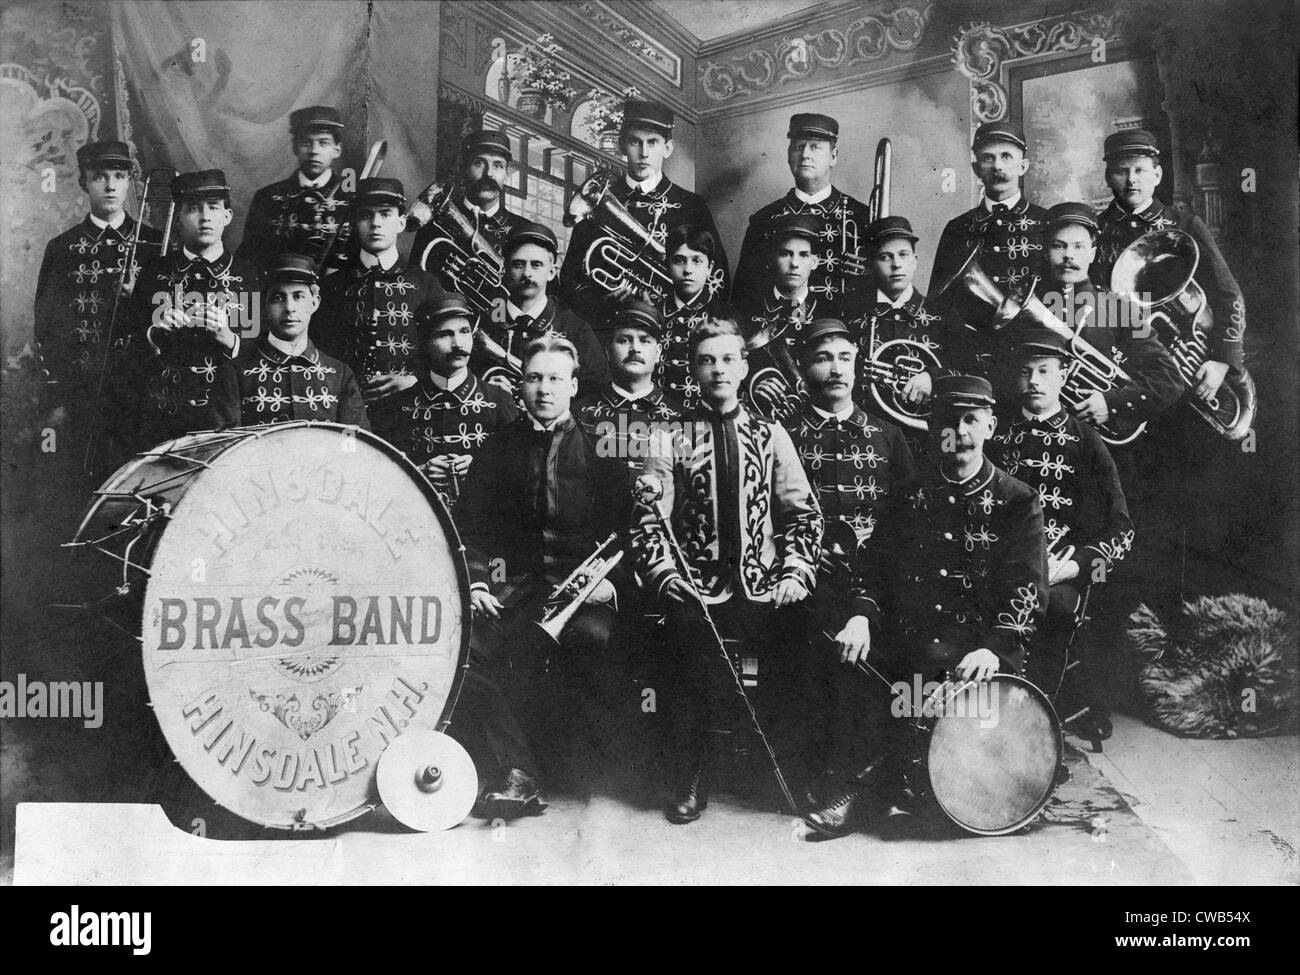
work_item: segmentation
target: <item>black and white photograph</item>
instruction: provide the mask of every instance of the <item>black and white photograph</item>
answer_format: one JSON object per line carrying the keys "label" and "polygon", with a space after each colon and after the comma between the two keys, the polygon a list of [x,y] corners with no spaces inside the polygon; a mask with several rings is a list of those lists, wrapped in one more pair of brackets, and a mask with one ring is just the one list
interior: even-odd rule
{"label": "black and white photograph", "polygon": [[[1225,888],[1300,885],[1300,8],[1280,0],[3,0],[0,30],[0,885],[55,887],[457,885],[1216,888],[1216,900],[1080,893],[1095,947],[1250,948],[1253,917]],[[114,916],[75,892],[22,940],[150,954],[150,914]]]}

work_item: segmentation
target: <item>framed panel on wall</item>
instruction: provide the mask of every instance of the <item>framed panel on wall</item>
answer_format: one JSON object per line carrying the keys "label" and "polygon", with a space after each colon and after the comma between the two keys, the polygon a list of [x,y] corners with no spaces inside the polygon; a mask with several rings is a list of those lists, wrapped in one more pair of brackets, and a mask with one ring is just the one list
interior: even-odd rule
{"label": "framed panel on wall", "polygon": [[[1061,201],[1083,201],[1101,209],[1113,199],[1105,180],[1103,148],[1105,137],[1123,128],[1144,127],[1154,132],[1160,144],[1163,160],[1172,159],[1169,126],[1160,104],[1162,91],[1154,53],[1119,49],[1112,44],[1109,58],[1097,63],[1089,51],[1021,59],[1006,65],[1008,116],[1022,124],[1028,146],[1029,169],[1023,182],[1028,198],[1046,207]],[[1173,167],[1165,165],[1165,175],[1156,195],[1166,203],[1173,202]]]}

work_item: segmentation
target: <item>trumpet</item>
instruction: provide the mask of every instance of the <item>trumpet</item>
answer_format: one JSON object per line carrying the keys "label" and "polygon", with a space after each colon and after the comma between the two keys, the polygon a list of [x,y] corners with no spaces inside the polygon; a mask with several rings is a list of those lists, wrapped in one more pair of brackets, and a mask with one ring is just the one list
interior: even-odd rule
{"label": "trumpet", "polygon": [[[1203,290],[1194,279],[1200,256],[1196,240],[1182,231],[1173,229],[1148,233],[1129,246],[1116,261],[1111,276],[1111,289],[1131,299],[1147,316],[1146,323],[1152,327],[1171,354],[1189,390],[1195,390],[1198,370],[1208,357],[1207,333],[1214,321]],[[1232,369],[1214,397],[1206,400],[1191,393],[1188,403],[1218,434],[1233,442],[1243,439],[1252,427],[1258,407],[1254,381],[1247,371]]]}
{"label": "trumpet", "polygon": [[653,303],[671,291],[671,280],[666,271],[666,257],[663,246],[611,193],[612,177],[600,174],[584,182],[570,203],[564,222],[566,226],[573,226],[585,219],[594,219],[604,232],[595,239],[583,255],[583,267],[589,279],[617,302],[636,297]]}
{"label": "trumpet", "polygon": [[863,364],[863,373],[870,386],[870,393],[879,407],[899,423],[917,430],[928,430],[928,409],[920,410],[903,398],[904,388],[913,377],[922,373],[936,374],[942,366],[932,349],[922,344],[908,339],[894,339],[881,344]]}
{"label": "trumpet", "polygon": [[534,624],[558,645],[560,641],[560,635],[572,617],[605,578],[624,558],[625,552],[616,533],[612,533],[564,580],[555,586],[546,599]]}
{"label": "trumpet", "polygon": [[464,295],[471,306],[484,315],[489,315],[509,297],[503,281],[503,261],[493,245],[477,227],[475,221],[454,199],[454,184],[435,181],[420,194],[407,215],[411,230],[431,223],[437,232],[418,257],[418,266],[427,271],[444,274],[452,283],[454,290]]}
{"label": "trumpet", "polygon": [[[1132,381],[1128,373],[1119,365],[1081,337],[1085,319],[1080,313],[1078,324],[1073,329],[1050,311],[1034,294],[1039,279],[1031,277],[1006,296],[979,266],[977,248],[940,290],[939,294],[962,287],[977,298],[996,309],[993,326],[995,332],[1021,316],[1029,323],[1051,330],[1066,339],[1071,359],[1068,364],[1066,380],[1061,392],[1061,399],[1073,414],[1096,392],[1107,392]],[[1096,426],[1097,432],[1109,445],[1120,445],[1132,442],[1144,432],[1147,426],[1145,421],[1134,427],[1113,418]]]}

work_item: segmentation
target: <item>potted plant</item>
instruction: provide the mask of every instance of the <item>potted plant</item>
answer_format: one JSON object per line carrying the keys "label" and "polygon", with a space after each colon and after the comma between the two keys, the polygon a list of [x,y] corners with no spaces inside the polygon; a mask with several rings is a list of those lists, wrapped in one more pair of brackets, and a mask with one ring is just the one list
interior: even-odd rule
{"label": "potted plant", "polygon": [[597,140],[598,147],[605,152],[616,152],[618,148],[618,139],[623,120],[625,100],[642,98],[640,91],[635,86],[624,89],[620,95],[598,89],[590,89],[586,97],[592,104],[585,118],[585,126],[592,137]]}
{"label": "potted plant", "polygon": [[559,58],[563,51],[549,32],[524,45],[515,61],[510,77],[512,84],[520,90],[517,106],[521,112],[543,119],[547,107],[567,108],[577,93],[572,86],[572,77],[561,65]]}

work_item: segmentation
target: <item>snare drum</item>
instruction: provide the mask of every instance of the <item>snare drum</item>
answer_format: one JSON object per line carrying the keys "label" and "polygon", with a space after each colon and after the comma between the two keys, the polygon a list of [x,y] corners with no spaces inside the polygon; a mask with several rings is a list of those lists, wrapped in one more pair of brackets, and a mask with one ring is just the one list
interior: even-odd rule
{"label": "snare drum", "polygon": [[988,682],[946,682],[928,699],[919,722],[918,746],[908,778],[912,790],[939,809],[949,820],[968,832],[983,835],[1009,834],[1031,822],[1044,809],[1054,789],[1056,771],[1064,753],[1058,719],[1048,699],[1033,683],[1012,674],[996,674]]}
{"label": "snare drum", "polygon": [[410,730],[441,731],[449,722],[468,660],[469,585],[462,547],[450,517],[430,483],[391,444],[362,430],[331,423],[297,422],[188,435],[139,455],[109,478],[88,510],[74,542],[111,556],[121,565],[121,594],[135,610],[150,705],[168,745],[183,769],[212,799],[245,819],[265,826],[297,829],[338,825],[375,807],[376,761],[389,743]]}

